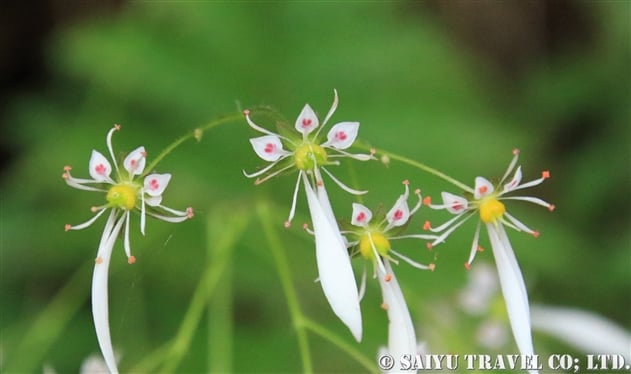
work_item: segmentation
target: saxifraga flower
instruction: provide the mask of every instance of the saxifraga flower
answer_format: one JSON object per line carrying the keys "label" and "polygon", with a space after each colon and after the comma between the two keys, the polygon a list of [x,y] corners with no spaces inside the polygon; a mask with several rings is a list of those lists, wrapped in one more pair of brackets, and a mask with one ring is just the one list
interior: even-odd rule
{"label": "saxifraga flower", "polygon": [[534,355],[532,340],[528,296],[522,274],[504,227],[527,232],[535,237],[539,237],[539,231],[533,230],[507,212],[504,202],[512,200],[526,201],[554,210],[555,206],[539,198],[530,196],[513,196],[512,192],[539,185],[551,176],[549,171],[543,171],[540,178],[521,184],[522,176],[521,165],[517,168],[510,181],[505,182],[517,165],[519,150],[515,149],[513,158],[502,178],[495,185],[483,177],[476,177],[475,187],[466,191],[464,197],[442,191],[443,204],[434,205],[428,197],[424,203],[434,209],[445,209],[456,216],[435,229],[426,221],[425,228],[440,234],[429,247],[445,241],[447,237],[471,217],[480,215],[469,257],[464,266],[469,269],[477,252],[482,250],[478,243],[481,225],[486,226],[496,264],[513,334],[520,352],[524,355]]}
{"label": "saxifraga flower", "polygon": [[[108,368],[113,373],[118,372],[110,336],[108,314],[108,271],[111,254],[116,240],[124,225],[124,249],[130,265],[137,261],[131,253],[129,236],[131,211],[140,212],[140,231],[144,236],[146,215],[172,223],[181,222],[193,217],[193,210],[189,207],[184,212],[161,205],[163,193],[171,178],[171,174],[150,174],[145,176],[144,171],[147,154],[144,147],[140,146],[128,154],[123,161],[121,170],[116,160],[112,146],[112,135],[121,128],[117,124],[107,133],[106,144],[114,166],[99,152],[93,149],[89,163],[89,173],[92,179],[83,179],[72,177],[69,165],[64,168],[63,178],[69,186],[83,190],[105,193],[105,205],[91,207],[95,215],[84,223],[76,225],[65,224],[65,231],[83,229],[91,225],[108,210],[109,215],[104,228],[96,255],[92,284],[92,310],[98,342]],[[143,181],[137,180],[144,176]]]}

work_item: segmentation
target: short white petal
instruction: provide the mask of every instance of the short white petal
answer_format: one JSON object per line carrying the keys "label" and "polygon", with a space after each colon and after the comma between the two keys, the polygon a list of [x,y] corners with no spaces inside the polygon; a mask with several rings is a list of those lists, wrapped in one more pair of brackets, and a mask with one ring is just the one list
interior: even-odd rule
{"label": "short white petal", "polygon": [[496,225],[489,223],[487,228],[499,276],[502,293],[505,301],[510,323],[514,337],[521,354],[532,356],[534,352],[532,340],[529,307],[527,292],[523,278],[512,248],[502,225]]}
{"label": "short white petal", "polygon": [[259,137],[250,139],[250,142],[254,150],[259,157],[266,161],[273,162],[278,160],[283,156],[288,154],[288,152],[284,150],[281,141],[279,137],[275,135],[266,135]]}
{"label": "short white petal", "polygon": [[532,306],[531,315],[533,328],[551,335],[584,352],[590,354],[622,355],[627,363],[631,361],[631,333],[622,327],[599,315],[585,310],[571,308],[542,306]]}
{"label": "short white petal", "polygon": [[361,341],[362,335],[362,323],[357,286],[354,277],[348,253],[338,228],[332,225],[329,219],[323,210],[319,200],[309,183],[306,177],[303,173],[303,179],[315,237],[316,255],[319,277],[325,296],[334,312],[349,329],[357,341]]}
{"label": "short white petal", "polygon": [[[112,250],[125,218],[121,216],[110,232],[104,232],[99,248],[97,256],[98,261],[95,263],[92,284],[92,309],[94,324],[98,342],[105,361],[111,373],[118,373],[118,371],[112,346],[109,327],[108,298],[108,271]],[[111,227],[111,220],[115,219],[115,215],[110,215],[110,219],[106,225],[106,230]]]}
{"label": "short white petal", "polygon": [[146,160],[146,152],[144,147],[140,146],[131,152],[124,160],[123,165],[125,169],[126,169],[130,176],[139,175],[144,171]]}
{"label": "short white petal", "polygon": [[355,226],[361,227],[365,227],[369,223],[372,218],[372,212],[368,208],[361,204],[357,203],[353,203],[352,206],[353,211],[352,212],[352,217],[351,224]]}
{"label": "short white petal", "polygon": [[403,195],[397,199],[394,205],[386,215],[386,218],[388,222],[390,227],[397,227],[406,224],[410,216],[410,212],[409,207],[407,203],[407,195]]}
{"label": "short white petal", "polygon": [[408,308],[396,278],[388,261],[385,261],[384,265],[390,278],[389,282],[384,279],[385,274],[379,274],[378,278],[381,286],[384,302],[387,308],[387,313],[389,321],[388,338],[388,351],[391,356],[395,358],[395,366],[391,372],[400,372],[398,365],[400,357],[404,355],[414,355],[417,351],[417,343],[414,328]]}
{"label": "short white petal", "polygon": [[112,168],[110,162],[99,152],[93,149],[89,163],[89,172],[91,177],[95,180],[100,182],[109,181]]}
{"label": "short white petal", "polygon": [[171,178],[171,174],[167,173],[165,174],[151,174],[145,177],[144,182],[144,192],[150,196],[155,197],[162,195],[168,184]]}
{"label": "short white petal", "polygon": [[476,177],[475,182],[474,196],[477,201],[481,198],[490,194],[494,191],[494,188],[491,182],[490,182],[486,179],[482,177]]}
{"label": "short white petal", "polygon": [[467,209],[468,205],[468,201],[463,197],[446,192],[442,192],[441,195],[445,208],[452,214],[459,214],[463,212]]}
{"label": "short white petal", "polygon": [[295,123],[295,129],[302,134],[306,135],[310,133],[319,126],[319,121],[315,113],[308,103],[306,104],[299,115]]}
{"label": "short white petal", "polygon": [[359,126],[359,122],[341,122],[334,125],[329,131],[327,135],[327,142],[323,145],[329,146],[333,148],[340,149],[346,149],[350,147],[357,138]]}

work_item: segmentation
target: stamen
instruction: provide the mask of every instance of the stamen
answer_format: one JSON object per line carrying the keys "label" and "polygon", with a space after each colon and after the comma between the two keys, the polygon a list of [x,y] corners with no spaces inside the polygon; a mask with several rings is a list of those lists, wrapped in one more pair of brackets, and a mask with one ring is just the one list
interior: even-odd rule
{"label": "stamen", "polygon": [[550,172],[547,170],[542,172],[542,177],[543,179],[547,179],[550,178]]}
{"label": "stamen", "polygon": [[101,264],[103,261],[104,260],[100,257],[98,257],[95,259],[95,263],[97,264]]}
{"label": "stamen", "polygon": [[390,162],[390,160],[389,156],[384,154],[385,155],[382,155],[380,159],[382,163],[386,166],[389,166]]}
{"label": "stamen", "polygon": [[284,222],[284,227],[286,228],[290,228],[291,226],[291,222],[287,220],[287,221]]}
{"label": "stamen", "polygon": [[383,302],[380,306],[382,310],[383,308],[383,310],[387,311],[389,308],[388,304],[384,302],[384,304]]}
{"label": "stamen", "polygon": [[130,264],[130,265],[135,263],[136,261],[136,260],[135,256],[129,256],[128,259],[128,264]]}
{"label": "stamen", "polygon": [[188,219],[192,219],[194,216],[194,212],[192,207],[187,207],[186,210],[186,216]]}
{"label": "stamen", "polygon": [[284,222],[285,228],[287,228],[291,225],[291,221],[293,218],[295,214],[296,205],[297,201],[297,197],[300,186],[301,177],[302,175],[302,171],[298,173],[298,177],[295,185],[294,192],[292,198],[292,203],[289,214],[288,219]]}
{"label": "stamen", "polygon": [[[376,149],[374,148],[370,148],[369,152],[370,154],[370,156],[374,156],[376,153]],[[387,155],[383,155],[388,158],[388,162],[389,161],[389,157]]]}
{"label": "stamen", "polygon": [[433,244],[430,242],[426,243],[426,245],[427,249],[431,251],[433,247]]}
{"label": "stamen", "polygon": [[359,190],[353,189],[349,187],[343,183],[334,176],[328,170],[323,167],[321,169],[339,186],[345,191],[354,195],[362,195],[367,193],[369,191],[365,190]]}
{"label": "stamen", "polygon": [[429,220],[426,220],[423,226],[423,230],[425,230],[426,231],[431,229],[431,224]]}
{"label": "stamen", "polygon": [[66,224],[64,228],[64,229],[66,232],[71,230],[72,226],[70,224]]}
{"label": "stamen", "polygon": [[531,234],[536,238],[538,238],[540,236],[540,232],[539,231],[535,231]]}
{"label": "stamen", "polygon": [[429,206],[430,206],[432,202],[431,200],[431,196],[426,196],[423,200],[423,204]]}
{"label": "stamen", "polygon": [[550,204],[548,208],[550,212],[554,211],[555,207],[555,206],[554,204]]}
{"label": "stamen", "polygon": [[407,184],[408,186],[410,182],[408,181],[410,180],[405,179],[407,180],[402,181],[402,184],[407,186]]}
{"label": "stamen", "polygon": [[514,155],[518,155],[520,152],[520,150],[516,148],[515,149],[514,148],[512,152],[513,154]]}
{"label": "stamen", "polygon": [[385,283],[386,282],[390,282],[392,278],[392,275],[390,274],[386,274],[384,278]]}
{"label": "stamen", "polygon": [[436,267],[437,266],[433,263],[431,263],[428,265],[428,269],[431,271],[434,271]]}
{"label": "stamen", "polygon": [[466,263],[465,261],[464,266],[466,270],[470,270],[471,268],[471,264],[467,262]]}

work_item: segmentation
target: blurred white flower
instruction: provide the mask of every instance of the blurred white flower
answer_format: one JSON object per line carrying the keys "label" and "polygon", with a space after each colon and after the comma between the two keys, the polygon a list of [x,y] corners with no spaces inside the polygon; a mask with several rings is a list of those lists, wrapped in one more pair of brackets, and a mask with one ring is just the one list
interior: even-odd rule
{"label": "blurred white flower", "polygon": [[556,338],[583,352],[590,354],[622,355],[627,363],[631,361],[631,333],[622,327],[599,315],[591,312],[574,308],[562,307],[553,307],[541,305],[533,305],[531,311],[532,324],[533,328]]}

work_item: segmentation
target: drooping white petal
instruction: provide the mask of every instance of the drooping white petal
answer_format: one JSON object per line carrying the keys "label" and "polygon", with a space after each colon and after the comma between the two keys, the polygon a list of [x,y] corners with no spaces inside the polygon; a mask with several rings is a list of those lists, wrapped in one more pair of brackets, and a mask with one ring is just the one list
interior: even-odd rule
{"label": "drooping white petal", "polygon": [[522,177],[522,173],[521,166],[519,166],[516,171],[511,181],[504,185],[503,193],[506,193],[511,191],[515,189],[521,182]]}
{"label": "drooping white petal", "polygon": [[110,336],[108,309],[108,271],[112,250],[116,239],[125,220],[125,217],[120,217],[114,226],[112,222],[117,218],[113,211],[106,225],[106,229],[100,243],[94,268],[92,284],[92,310],[95,329],[99,346],[109,370],[112,373],[118,373]]}
{"label": "drooping white petal", "polygon": [[327,135],[327,141],[321,145],[324,147],[331,147],[337,149],[347,149],[352,145],[356,138],[358,133],[359,122],[341,122],[334,125],[329,131]]}
{"label": "drooping white petal", "polygon": [[368,208],[361,204],[357,203],[352,203],[352,217],[351,224],[355,226],[362,227],[366,227],[372,218],[372,212]]}
{"label": "drooping white petal", "polygon": [[144,147],[140,146],[127,155],[123,162],[123,167],[126,169],[130,176],[139,175],[143,172],[145,167],[146,161],[146,152]]}
{"label": "drooping white petal", "polygon": [[112,170],[112,168],[109,162],[99,151],[93,150],[91,156],[89,163],[89,172],[91,177],[98,182],[102,182],[111,181],[110,175]]}
{"label": "drooping white petal", "polygon": [[[384,303],[387,309],[387,313],[389,321],[388,338],[388,353],[395,359],[395,365],[390,372],[401,372],[399,365],[400,358],[404,355],[414,355],[417,351],[417,343],[414,328],[408,308],[396,278],[388,261],[385,261],[385,267],[388,275],[389,281],[384,280],[386,274],[379,274],[378,278],[382,291]],[[410,372],[417,372],[413,370]]]}
{"label": "drooping white petal", "polygon": [[289,154],[289,152],[283,149],[282,143],[279,137],[275,135],[266,135],[261,137],[251,138],[250,142],[254,150],[259,157],[266,161],[272,162],[276,161],[282,157]]}
{"label": "drooping white petal", "polygon": [[540,305],[532,307],[531,311],[532,325],[533,329],[539,330],[559,339],[576,348],[588,354],[622,355],[627,363],[631,360],[631,332],[597,314],[584,310],[562,307],[552,307]]}
{"label": "drooping white petal", "polygon": [[155,197],[162,195],[168,184],[171,178],[171,174],[167,173],[165,174],[151,174],[145,177],[144,182],[144,192],[150,196]]}
{"label": "drooping white petal", "polygon": [[303,173],[303,180],[315,235],[316,255],[319,277],[325,296],[334,312],[349,329],[357,341],[361,341],[362,335],[362,322],[359,304],[359,296],[348,253],[338,228],[332,224],[329,218],[323,209],[318,197],[311,187],[307,178]]}
{"label": "drooping white petal", "polygon": [[333,211],[328,196],[319,168],[314,168],[314,174],[316,182],[316,187],[315,192],[323,212],[329,221],[332,227],[339,231],[339,228]]}
{"label": "drooping white petal", "polygon": [[[502,225],[495,225],[491,223],[486,224],[499,276],[501,289],[505,302],[514,338],[521,354],[530,356],[534,355],[531,330],[529,306],[527,292],[523,278],[512,248]],[[530,373],[537,373],[537,370],[531,370]]]}
{"label": "drooping white petal", "polygon": [[468,207],[468,201],[463,197],[446,192],[441,192],[441,196],[445,207],[450,213],[455,214],[460,214],[465,211]]}
{"label": "drooping white petal", "polygon": [[319,121],[315,113],[308,103],[306,104],[299,115],[295,123],[295,129],[301,133],[305,136],[310,133],[319,126]]}
{"label": "drooping white petal", "polygon": [[494,187],[493,187],[492,183],[483,177],[476,177],[475,179],[474,198],[477,200],[481,199],[481,198],[490,194],[494,191]]}

